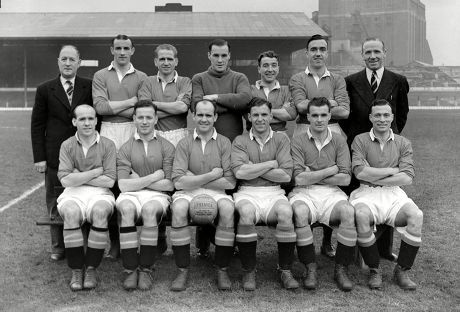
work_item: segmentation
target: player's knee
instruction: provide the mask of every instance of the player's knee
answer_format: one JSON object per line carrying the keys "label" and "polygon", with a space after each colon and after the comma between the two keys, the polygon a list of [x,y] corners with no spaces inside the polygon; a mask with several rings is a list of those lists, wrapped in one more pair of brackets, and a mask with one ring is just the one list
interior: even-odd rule
{"label": "player's knee", "polygon": [[123,219],[134,219],[134,218],[136,214],[136,208],[135,204],[128,200],[122,200],[117,206],[117,210],[119,211],[122,218]]}
{"label": "player's knee", "polygon": [[160,204],[158,203],[146,203],[142,208],[142,212],[141,212],[143,220],[148,219],[156,219],[156,216],[162,213],[162,208]]}
{"label": "player's knee", "polygon": [[236,207],[239,214],[239,223],[242,224],[253,224],[255,219],[255,209],[252,205],[248,204],[240,204]]}
{"label": "player's knee", "polygon": [[308,219],[308,215],[309,209],[305,204],[298,201],[297,201],[293,203],[292,207],[294,219],[297,221],[303,220],[307,220]]}
{"label": "player's knee", "polygon": [[417,227],[421,227],[423,223],[423,213],[416,205],[411,211],[408,220],[408,224],[412,224]]}
{"label": "player's knee", "polygon": [[290,204],[286,204],[282,203],[284,204],[279,204],[275,207],[276,211],[277,219],[279,223],[292,223],[293,215],[293,210]]}
{"label": "player's knee", "polygon": [[188,220],[188,215],[189,205],[187,201],[183,200],[179,200],[175,202],[174,202],[171,207],[172,217],[172,221],[174,226],[181,226],[186,224]]}
{"label": "player's knee", "polygon": [[68,203],[62,206],[60,210],[60,214],[67,225],[78,226],[81,222],[82,216],[81,211],[78,205],[74,203],[68,202]]}
{"label": "player's knee", "polygon": [[344,202],[340,207],[341,211],[340,215],[341,219],[341,223],[345,223],[347,224],[354,225],[355,221],[355,210],[348,202]]}
{"label": "player's knee", "polygon": [[110,204],[103,202],[98,202],[96,203],[95,203],[92,209],[91,215],[91,219],[93,224],[97,223],[98,224],[103,224],[107,223],[111,210]]}
{"label": "player's knee", "polygon": [[363,205],[356,205],[354,210],[355,210],[354,214],[355,216],[355,220],[357,225],[364,225],[369,223],[369,211],[367,207]]}
{"label": "player's knee", "polygon": [[218,206],[219,218],[227,219],[233,219],[234,213],[235,208],[232,202],[228,200],[222,200],[218,201]]}

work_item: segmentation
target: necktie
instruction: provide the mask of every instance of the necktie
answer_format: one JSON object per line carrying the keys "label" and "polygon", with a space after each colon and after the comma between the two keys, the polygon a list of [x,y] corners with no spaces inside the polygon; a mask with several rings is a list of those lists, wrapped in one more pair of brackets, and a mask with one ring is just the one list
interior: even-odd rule
{"label": "necktie", "polygon": [[371,83],[371,89],[374,95],[377,91],[378,87],[377,82],[377,75],[375,69],[372,73],[371,80],[370,85]]}
{"label": "necktie", "polygon": [[73,91],[74,90],[73,85],[71,81],[67,80],[65,84],[67,85],[67,87],[66,92],[70,103],[71,103]]}

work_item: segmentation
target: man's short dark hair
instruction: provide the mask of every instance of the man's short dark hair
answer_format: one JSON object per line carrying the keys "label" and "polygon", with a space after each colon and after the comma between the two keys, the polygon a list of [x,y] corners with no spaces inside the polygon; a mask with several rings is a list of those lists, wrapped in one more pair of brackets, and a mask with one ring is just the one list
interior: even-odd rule
{"label": "man's short dark hair", "polygon": [[113,48],[115,40],[130,40],[131,44],[131,47],[134,47],[134,44],[132,39],[126,35],[120,34],[117,35],[117,36],[113,38],[111,42],[111,45]]}
{"label": "man's short dark hair", "polygon": [[211,52],[212,48],[212,46],[219,46],[217,47],[227,46],[230,53],[230,47],[229,43],[225,40],[221,39],[215,39],[211,41],[208,46],[209,52]]}
{"label": "man's short dark hair", "polygon": [[173,51],[174,58],[177,58],[178,52],[176,48],[173,45],[169,44],[161,44],[155,48],[154,52],[155,58],[158,58],[158,54],[160,50],[166,50]]}
{"label": "man's short dark hair", "polygon": [[266,51],[259,54],[258,59],[258,63],[259,67],[261,63],[261,59],[264,57],[273,58],[276,58],[278,62],[279,60],[279,56],[274,51],[268,50],[270,51]]}
{"label": "man's short dark hair", "polygon": [[382,48],[384,52],[385,50],[385,46],[384,41],[377,37],[369,37],[365,39],[362,44],[361,50],[362,54],[364,50],[363,49],[365,43],[371,41],[377,41],[382,43]]}
{"label": "man's short dark hair", "polygon": [[328,99],[324,97],[316,97],[312,99],[311,99],[308,104],[307,107],[307,113],[310,113],[310,108],[311,106],[320,107],[325,106],[329,107],[328,108],[329,113],[331,109],[331,105]]}
{"label": "man's short dark hair", "polygon": [[310,42],[318,40],[325,40],[326,42],[327,48],[328,46],[328,44],[327,37],[317,34],[314,35],[308,39],[306,46],[306,47],[308,51],[309,44]]}
{"label": "man's short dark hair", "polygon": [[157,106],[150,100],[139,100],[134,106],[133,110],[133,114],[136,114],[137,109],[139,108],[148,107],[152,107],[154,110],[156,115],[157,111]]}
{"label": "man's short dark hair", "polygon": [[80,53],[76,46],[72,45],[63,45],[60,50],[59,53],[60,54],[64,48],[73,48],[76,52],[79,59],[81,58],[80,55]]}
{"label": "man's short dark hair", "polygon": [[213,101],[203,99],[203,100],[198,101],[195,105],[194,115],[196,115],[196,112],[198,104],[203,103],[208,103],[212,104],[212,105],[214,109],[214,115],[217,114],[217,104]]}
{"label": "man's short dark hair", "polygon": [[387,100],[383,99],[376,99],[371,102],[371,105],[369,109],[369,114],[373,113],[372,112],[372,108],[378,106],[382,106],[389,105],[391,109],[393,115],[393,108],[389,102]]}
{"label": "man's short dark hair", "polygon": [[253,97],[248,104],[249,113],[253,107],[259,107],[265,105],[270,109],[271,112],[272,108],[272,104],[268,101],[262,98],[257,97]]}

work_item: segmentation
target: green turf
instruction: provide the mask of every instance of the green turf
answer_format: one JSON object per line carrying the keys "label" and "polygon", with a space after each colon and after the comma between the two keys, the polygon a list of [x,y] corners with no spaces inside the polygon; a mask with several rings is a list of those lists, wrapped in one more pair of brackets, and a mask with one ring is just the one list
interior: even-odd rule
{"label": "green turf", "polygon": [[[168,288],[175,271],[171,249],[156,264],[154,289],[148,292],[126,292],[121,289],[122,271],[121,262],[112,263],[104,260],[99,271],[100,287],[95,290],[73,293],[68,289],[69,271],[65,262],[53,263],[49,261],[48,244],[49,236],[47,227],[35,227],[34,222],[44,211],[44,188],[39,190],[23,201],[0,214],[0,311],[217,311],[456,311],[460,311],[460,268],[459,264],[460,252],[455,246],[460,236],[460,218],[457,169],[460,141],[455,137],[460,131],[460,111],[412,111],[404,133],[413,143],[416,172],[416,177],[413,185],[405,188],[407,192],[423,210],[425,223],[422,246],[411,274],[419,286],[416,292],[403,292],[391,282],[393,264],[386,261],[382,263],[384,283],[384,291],[370,291],[366,285],[366,273],[354,265],[350,268],[351,276],[355,284],[354,290],[348,294],[338,291],[332,279],[333,262],[321,256],[317,257],[319,265],[319,289],[313,292],[302,290],[290,292],[281,289],[275,275],[275,269],[277,261],[276,246],[272,230],[264,228],[259,229],[264,238],[259,242],[257,279],[259,288],[253,293],[246,293],[241,290],[241,268],[238,260],[233,258],[230,273],[235,288],[230,292],[220,292],[216,290],[212,262],[198,259],[193,248],[190,284],[186,292],[178,294],[169,292]],[[1,112],[0,117],[0,138],[2,169],[0,177],[0,207],[43,179],[41,175],[33,171],[30,141],[30,112]],[[303,270],[296,261],[293,273],[299,278]],[[395,233],[395,251],[399,250],[399,236]],[[315,235],[320,237],[320,230],[315,230]]]}

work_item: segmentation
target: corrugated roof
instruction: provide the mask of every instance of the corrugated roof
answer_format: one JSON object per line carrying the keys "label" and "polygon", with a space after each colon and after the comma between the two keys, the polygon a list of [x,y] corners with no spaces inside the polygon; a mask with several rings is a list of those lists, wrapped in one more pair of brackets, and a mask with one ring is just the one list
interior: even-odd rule
{"label": "corrugated roof", "polygon": [[0,13],[0,37],[7,38],[75,37],[111,37],[115,34],[122,33],[134,37],[254,37],[261,38],[274,37],[301,38],[315,34],[327,35],[323,30],[303,13],[295,12],[291,13],[241,12],[163,12],[102,13]]}

